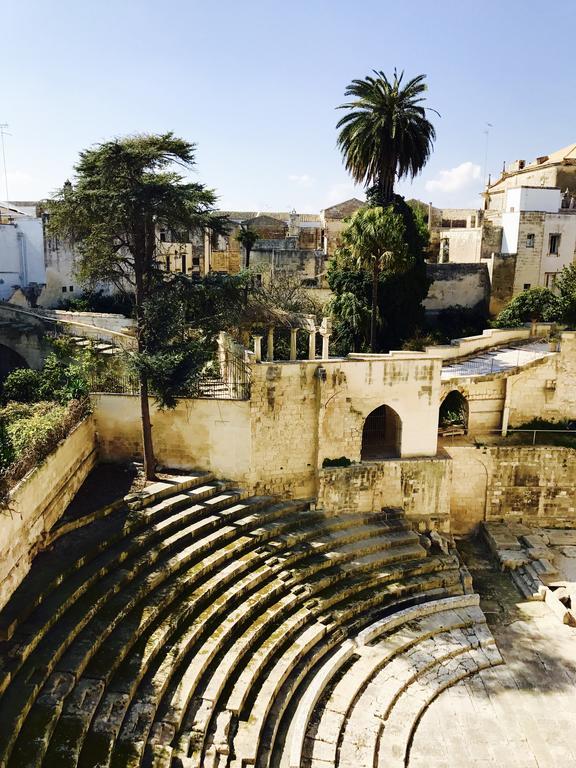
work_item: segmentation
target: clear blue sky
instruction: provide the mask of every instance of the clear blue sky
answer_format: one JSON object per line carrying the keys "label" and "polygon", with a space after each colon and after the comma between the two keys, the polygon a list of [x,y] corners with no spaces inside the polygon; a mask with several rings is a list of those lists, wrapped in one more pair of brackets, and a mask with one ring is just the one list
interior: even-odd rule
{"label": "clear blue sky", "polygon": [[[404,69],[407,76],[426,73],[429,85],[428,103],[442,114],[436,119],[437,138],[432,159],[412,186],[401,184],[400,192],[446,206],[477,205],[484,160],[486,121],[494,125],[490,132],[488,169],[496,174],[505,159],[533,159],[576,141],[576,101],[574,94],[574,5],[526,0],[412,0],[404,3],[386,0],[294,0],[290,2],[214,0],[98,0],[29,0],[23,3],[4,1],[0,14],[0,123],[10,124],[6,145],[10,199],[33,199],[47,195],[72,174],[72,167],[80,149],[119,134],[170,131],[197,143],[197,178],[217,190],[222,208],[315,211],[355,194],[336,147],[336,110],[348,82],[375,69]],[[0,173],[0,199],[4,197],[4,178]]]}

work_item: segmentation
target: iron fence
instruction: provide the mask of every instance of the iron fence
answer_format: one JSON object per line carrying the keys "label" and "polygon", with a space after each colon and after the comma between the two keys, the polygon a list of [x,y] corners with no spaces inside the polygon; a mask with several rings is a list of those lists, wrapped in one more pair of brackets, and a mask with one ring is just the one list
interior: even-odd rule
{"label": "iron fence", "polygon": [[[249,400],[251,391],[251,370],[249,364],[240,358],[227,355],[220,365],[219,370],[202,373],[188,381],[177,394],[178,397],[187,398],[231,400]],[[125,371],[121,372],[109,370],[95,372],[91,377],[90,388],[94,394],[118,394],[135,395],[139,394],[139,382],[136,376]]]}
{"label": "iron fence", "polygon": [[568,428],[550,429],[508,428],[504,435],[501,429],[474,431],[470,432],[464,428],[456,428],[439,430],[439,436],[444,444],[453,445],[464,444],[479,445],[483,444],[514,445],[544,445],[576,448],[576,429]]}

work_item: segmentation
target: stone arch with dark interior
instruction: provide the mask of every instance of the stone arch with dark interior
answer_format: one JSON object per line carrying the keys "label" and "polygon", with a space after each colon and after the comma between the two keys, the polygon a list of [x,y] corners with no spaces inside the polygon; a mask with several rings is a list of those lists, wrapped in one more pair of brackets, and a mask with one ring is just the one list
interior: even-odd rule
{"label": "stone arch with dark interior", "polygon": [[440,405],[439,418],[439,429],[442,431],[463,430],[465,434],[468,430],[469,410],[468,400],[459,390],[451,390],[446,396]]}
{"label": "stone arch with dark interior", "polygon": [[401,442],[402,422],[397,412],[387,405],[381,405],[368,415],[364,423],[362,435],[361,460],[366,461],[393,458],[399,458],[401,454]]}
{"label": "stone arch with dark interior", "polygon": [[0,383],[4,380],[11,371],[20,368],[29,368],[29,366],[25,359],[19,354],[7,346],[0,343]]}

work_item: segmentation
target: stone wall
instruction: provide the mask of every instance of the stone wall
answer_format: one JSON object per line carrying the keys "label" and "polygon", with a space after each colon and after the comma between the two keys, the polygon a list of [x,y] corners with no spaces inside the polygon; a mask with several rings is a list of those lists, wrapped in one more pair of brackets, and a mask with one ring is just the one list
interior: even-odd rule
{"label": "stone wall", "polygon": [[380,405],[387,405],[397,413],[402,424],[400,454],[403,458],[436,455],[440,359],[423,358],[418,352],[400,355],[383,355],[368,359],[317,361],[256,365],[253,370],[252,397],[252,471],[257,490],[308,495],[315,495],[318,469],[326,458],[331,459],[345,456],[353,461],[360,461],[363,427],[366,417]]}
{"label": "stone wall", "polygon": [[[151,415],[154,446],[156,457],[161,464],[175,468],[196,468],[214,471],[220,477],[232,478],[243,484],[250,484],[250,456],[251,444],[250,421],[250,405],[247,401],[181,399],[175,409],[160,410],[151,402],[152,410]],[[141,456],[141,431],[139,397],[127,395],[100,394],[91,396],[101,458],[111,461],[122,461]]]}
{"label": "stone wall", "polygon": [[495,521],[501,520],[522,522],[530,525],[548,527],[574,527],[576,523],[576,451],[566,448],[547,446],[485,446],[480,448],[459,446],[446,448],[453,461],[450,511],[453,534],[468,534],[475,530],[482,520]]}
{"label": "stone wall", "polygon": [[490,275],[491,284],[490,305],[490,315],[497,315],[509,302],[512,298],[514,293],[514,284],[516,269],[516,254],[505,254],[493,252],[487,262]]}
{"label": "stone wall", "polygon": [[479,309],[483,310],[487,309],[490,295],[490,282],[487,266],[483,264],[427,264],[427,275],[432,281],[423,305],[427,313],[433,313],[454,306]]}
{"label": "stone wall", "polygon": [[564,332],[561,337],[560,354],[551,356],[533,365],[507,377],[507,385],[504,418],[504,426],[516,427],[537,417],[550,421],[576,420],[576,332]]}
{"label": "stone wall", "polygon": [[318,505],[330,514],[374,512],[386,507],[401,507],[418,530],[438,530],[446,532],[450,531],[450,494],[452,471],[452,462],[447,458],[429,459],[392,460],[377,462],[367,462],[347,467],[321,469],[319,475]]}
{"label": "stone wall", "polygon": [[96,447],[93,417],[88,417],[37,467],[28,474],[12,491],[8,510],[0,510],[0,610],[28,572],[33,558],[41,550],[47,534],[58,520],[96,462]]}

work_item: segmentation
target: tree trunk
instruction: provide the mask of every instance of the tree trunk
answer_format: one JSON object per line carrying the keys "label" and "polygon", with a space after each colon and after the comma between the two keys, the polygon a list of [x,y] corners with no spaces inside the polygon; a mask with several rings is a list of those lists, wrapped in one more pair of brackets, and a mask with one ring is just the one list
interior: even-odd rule
{"label": "tree trunk", "polygon": [[[152,427],[150,415],[148,384],[147,376],[140,370],[139,377],[139,388],[142,434],[144,473],[146,480],[154,480],[156,464],[153,447],[152,434]],[[144,248],[144,255],[142,259],[135,257],[135,299],[137,326],[137,344],[139,353],[145,352],[146,348],[144,336],[144,315],[143,302],[145,294],[144,275],[143,264],[145,270],[149,256],[145,243]]]}
{"label": "tree trunk", "polygon": [[[248,305],[249,289],[251,283],[251,279],[252,278],[248,277],[244,291],[244,304],[245,308]],[[245,269],[248,270],[249,266],[251,247],[246,245],[245,248],[246,254],[246,258]]]}
{"label": "tree trunk", "polygon": [[373,265],[372,288],[371,328],[370,329],[370,350],[372,353],[376,353],[376,339],[377,323],[378,301],[379,266],[377,259],[375,257]]}

